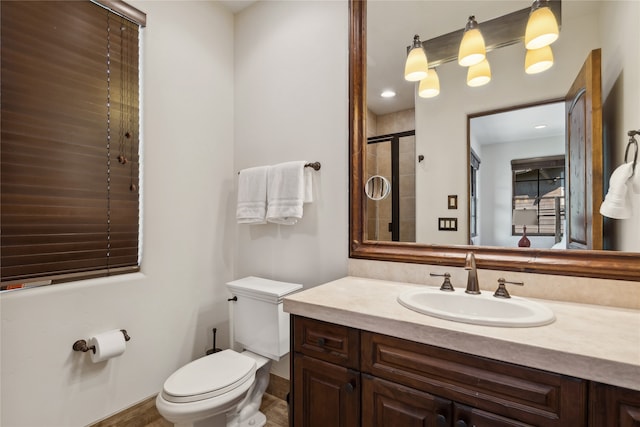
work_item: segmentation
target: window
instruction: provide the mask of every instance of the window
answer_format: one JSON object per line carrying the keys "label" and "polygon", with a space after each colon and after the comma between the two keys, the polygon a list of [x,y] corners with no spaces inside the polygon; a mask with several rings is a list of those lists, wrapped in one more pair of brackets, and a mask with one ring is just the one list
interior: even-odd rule
{"label": "window", "polygon": [[22,2],[1,2],[2,75],[1,90],[0,194],[2,199],[0,271],[3,291],[40,282],[48,283],[136,271],[138,267],[139,181],[139,123],[138,40],[139,26],[144,25],[145,15],[121,2],[109,1],[112,12],[90,1]]}
{"label": "window", "polygon": [[[565,160],[564,155],[528,159],[512,160],[511,164],[513,180],[513,187],[512,209],[534,209],[537,213],[538,225],[527,225],[527,235],[556,236],[557,242],[564,232],[565,212],[564,183],[565,169]],[[522,235],[522,225],[512,224],[512,235]]]}

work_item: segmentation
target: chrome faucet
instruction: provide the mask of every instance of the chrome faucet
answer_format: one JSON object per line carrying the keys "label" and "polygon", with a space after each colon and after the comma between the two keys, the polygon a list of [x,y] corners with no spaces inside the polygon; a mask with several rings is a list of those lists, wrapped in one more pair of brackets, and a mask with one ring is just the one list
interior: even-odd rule
{"label": "chrome faucet", "polygon": [[468,252],[466,256],[464,269],[469,271],[468,276],[466,291],[465,292],[469,294],[480,294],[480,291],[474,254],[472,252]]}

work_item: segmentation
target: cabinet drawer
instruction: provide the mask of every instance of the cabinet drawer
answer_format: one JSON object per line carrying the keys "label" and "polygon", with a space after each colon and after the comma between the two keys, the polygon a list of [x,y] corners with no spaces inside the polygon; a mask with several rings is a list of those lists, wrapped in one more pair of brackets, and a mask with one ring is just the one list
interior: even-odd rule
{"label": "cabinet drawer", "polygon": [[293,321],[294,351],[323,360],[353,369],[359,369],[360,332],[356,329],[297,316],[294,316]]}
{"label": "cabinet drawer", "polygon": [[387,336],[379,335],[363,331],[361,336],[362,342],[362,372],[366,373],[433,394],[479,409],[534,425],[563,426],[573,425],[578,426],[586,425],[586,382],[582,380],[466,354]]}

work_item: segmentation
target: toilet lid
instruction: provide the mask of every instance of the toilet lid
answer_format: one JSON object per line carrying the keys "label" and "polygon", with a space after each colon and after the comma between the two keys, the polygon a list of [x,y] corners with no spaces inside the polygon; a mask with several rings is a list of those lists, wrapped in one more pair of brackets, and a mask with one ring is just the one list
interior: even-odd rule
{"label": "toilet lid", "polygon": [[162,396],[168,401],[177,403],[198,401],[218,396],[236,388],[247,381],[253,380],[256,369],[256,363],[254,359],[231,350],[225,350],[196,360],[180,368],[169,377],[164,384]]}

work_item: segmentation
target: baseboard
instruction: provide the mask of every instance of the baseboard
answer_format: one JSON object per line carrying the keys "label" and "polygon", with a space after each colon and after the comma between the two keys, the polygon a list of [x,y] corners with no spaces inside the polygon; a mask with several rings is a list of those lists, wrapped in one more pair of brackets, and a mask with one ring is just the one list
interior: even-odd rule
{"label": "baseboard", "polygon": [[143,427],[158,420],[163,420],[163,419],[156,409],[155,402],[156,396],[154,395],[143,401],[113,415],[107,418],[90,425],[89,427],[120,427],[124,426],[131,427]]}
{"label": "baseboard", "polygon": [[290,390],[290,382],[289,380],[274,374],[270,372],[270,379],[269,384],[267,388],[266,393],[271,395],[277,398],[287,401],[287,395]]}

